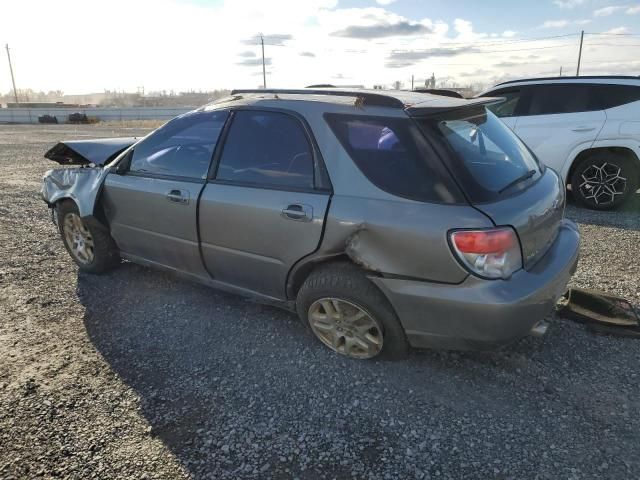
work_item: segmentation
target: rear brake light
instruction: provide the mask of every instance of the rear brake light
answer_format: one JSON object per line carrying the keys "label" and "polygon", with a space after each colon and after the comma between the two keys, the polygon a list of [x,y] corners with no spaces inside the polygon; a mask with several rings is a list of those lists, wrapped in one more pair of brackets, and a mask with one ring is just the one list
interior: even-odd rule
{"label": "rear brake light", "polygon": [[516,271],[522,267],[522,258],[519,243],[514,230],[510,226],[491,229],[481,230],[458,230],[450,233],[450,241],[453,251],[463,264],[473,273],[481,277],[495,279],[500,278],[507,279]]}

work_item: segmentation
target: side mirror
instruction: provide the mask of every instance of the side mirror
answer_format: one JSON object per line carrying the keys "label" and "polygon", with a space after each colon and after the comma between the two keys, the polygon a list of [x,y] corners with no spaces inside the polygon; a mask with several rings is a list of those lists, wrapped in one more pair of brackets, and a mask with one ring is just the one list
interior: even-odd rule
{"label": "side mirror", "polygon": [[114,169],[114,173],[121,175],[125,174],[129,169],[133,153],[133,150],[130,150],[117,164]]}

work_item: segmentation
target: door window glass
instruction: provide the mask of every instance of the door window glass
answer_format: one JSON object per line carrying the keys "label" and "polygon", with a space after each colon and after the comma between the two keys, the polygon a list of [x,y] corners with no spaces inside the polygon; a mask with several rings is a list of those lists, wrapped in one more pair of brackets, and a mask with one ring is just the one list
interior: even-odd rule
{"label": "door window glass", "polygon": [[546,85],[542,85],[531,88],[531,97],[527,114],[530,115],[566,114],[570,113],[583,112],[592,110],[590,103],[590,92],[589,85],[585,84],[550,84]]}
{"label": "door window glass", "polygon": [[504,91],[493,92],[487,95],[490,97],[501,97],[506,99],[503,102],[487,106],[487,108],[499,117],[508,117],[516,115],[516,107],[521,96],[521,90],[506,90]]}
{"label": "door window glass", "polygon": [[222,180],[277,187],[313,188],[314,182],[313,153],[307,136],[298,120],[285,113],[260,111],[237,111],[234,115],[233,122],[225,142],[216,178]]}
{"label": "door window glass", "polygon": [[172,120],[135,146],[129,171],[140,173],[147,173],[196,178],[206,178],[207,171],[220,133],[228,115],[227,111],[215,111],[211,112],[194,112],[183,115]]}

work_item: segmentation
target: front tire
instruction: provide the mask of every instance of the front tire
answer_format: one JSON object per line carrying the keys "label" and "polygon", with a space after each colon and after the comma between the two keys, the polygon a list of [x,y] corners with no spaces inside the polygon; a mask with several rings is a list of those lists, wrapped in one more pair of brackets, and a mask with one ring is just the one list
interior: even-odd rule
{"label": "front tire", "polygon": [[81,271],[89,273],[101,273],[114,267],[120,263],[120,257],[117,247],[107,228],[94,219],[81,219],[77,205],[72,201],[67,200],[56,205],[57,221],[64,245],[70,255]]}
{"label": "front tire", "polygon": [[638,167],[632,159],[616,153],[596,153],[580,161],[574,170],[571,179],[571,187],[572,193],[577,202],[583,206],[596,210],[608,210],[613,209],[624,203],[638,188]]}
{"label": "front tire", "polygon": [[391,305],[379,289],[357,268],[349,264],[332,264],[320,268],[311,273],[299,290],[296,301],[297,311],[303,323],[307,325],[318,339],[329,348],[342,355],[356,359],[396,359],[405,357],[408,352],[408,343],[403,329]]}

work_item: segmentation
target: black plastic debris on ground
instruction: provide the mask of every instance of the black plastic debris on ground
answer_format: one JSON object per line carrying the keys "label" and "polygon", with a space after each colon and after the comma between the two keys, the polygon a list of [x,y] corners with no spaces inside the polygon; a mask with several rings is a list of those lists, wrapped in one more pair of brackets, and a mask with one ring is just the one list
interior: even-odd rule
{"label": "black plastic debris on ground", "polygon": [[585,324],[588,329],[594,332],[622,336],[640,338],[640,320],[631,303],[620,297],[591,290],[576,288],[570,288],[558,303],[557,312],[559,316]]}

